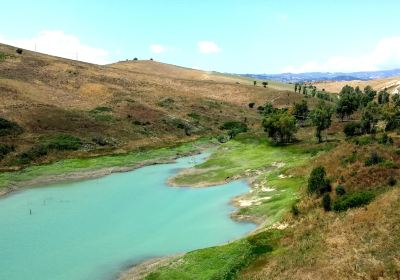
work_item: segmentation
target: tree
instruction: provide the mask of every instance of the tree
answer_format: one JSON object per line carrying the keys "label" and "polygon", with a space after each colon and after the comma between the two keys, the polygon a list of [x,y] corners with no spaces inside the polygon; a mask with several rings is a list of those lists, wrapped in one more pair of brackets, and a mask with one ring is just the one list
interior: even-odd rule
{"label": "tree", "polygon": [[255,104],[255,102],[252,102],[248,104],[249,108],[254,108]]}
{"label": "tree", "polygon": [[257,81],[253,81],[253,85],[256,86],[257,85]]}
{"label": "tree", "polygon": [[298,84],[299,83],[295,83],[294,93],[295,92],[296,93],[297,92]]}
{"label": "tree", "polygon": [[330,191],[330,183],[328,179],[326,177],[326,172],[324,167],[320,166],[316,167],[312,171],[308,180],[308,193],[311,194],[315,193],[320,194],[322,194],[328,191]]}
{"label": "tree", "polygon": [[400,107],[400,94],[396,93],[397,94],[393,94],[392,98],[393,106],[397,108],[398,107]]}
{"label": "tree", "polygon": [[306,95],[307,93],[306,87],[304,84],[303,89],[303,95]]}
{"label": "tree", "polygon": [[386,87],[384,90],[379,92],[378,95],[378,104],[384,104],[389,103],[389,92],[388,94]]}
{"label": "tree", "polygon": [[17,48],[16,51],[16,53],[21,55],[23,53],[23,49],[19,48]]}
{"label": "tree", "polygon": [[348,117],[356,111],[358,107],[358,99],[354,91],[351,93],[347,92],[343,93],[340,94],[336,106],[336,113],[339,118],[343,121],[344,117]]}
{"label": "tree", "polygon": [[247,132],[248,128],[246,124],[242,122],[238,121],[227,121],[229,122],[225,122],[220,128],[222,130],[228,130],[228,134],[231,140],[233,138],[238,134],[243,132]]}
{"label": "tree", "polygon": [[268,82],[264,82],[266,81],[262,82],[262,84],[264,87],[265,89],[268,84]]}
{"label": "tree", "polygon": [[289,143],[294,139],[294,135],[297,130],[296,123],[296,119],[286,111],[281,110],[277,110],[270,114],[264,119],[262,124],[264,128],[265,132],[267,132],[268,137],[272,139],[276,143]]}
{"label": "tree", "polygon": [[376,91],[370,86],[366,86],[364,89],[363,93],[360,98],[360,102],[359,102],[361,107],[366,107],[368,104],[369,103],[373,101],[376,95]]}
{"label": "tree", "polygon": [[295,103],[292,110],[292,114],[296,119],[302,123],[306,120],[309,114],[309,110],[307,102],[304,100],[303,100],[299,103]]}
{"label": "tree", "polygon": [[376,125],[379,120],[381,112],[380,111],[379,105],[375,102],[371,102],[363,109],[361,119],[361,127],[363,132],[371,134],[371,133],[375,133],[375,129]]}
{"label": "tree", "polygon": [[136,57],[132,60],[137,61],[139,59]]}
{"label": "tree", "polygon": [[320,102],[316,109],[314,109],[311,113],[311,118],[314,126],[316,126],[316,136],[320,144],[322,141],[322,131],[325,130],[330,127],[331,123],[331,119],[333,111],[331,107],[327,105],[322,101],[323,102]]}
{"label": "tree", "polygon": [[302,85],[300,84],[299,83],[298,88],[299,93],[301,93]]}

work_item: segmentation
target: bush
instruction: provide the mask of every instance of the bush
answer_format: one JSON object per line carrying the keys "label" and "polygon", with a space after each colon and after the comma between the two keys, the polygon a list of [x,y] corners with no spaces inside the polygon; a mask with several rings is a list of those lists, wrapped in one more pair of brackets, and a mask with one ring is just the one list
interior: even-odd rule
{"label": "bush", "polygon": [[357,136],[362,134],[361,129],[361,124],[357,122],[350,122],[345,125],[344,128],[343,132],[345,133],[346,137],[348,137]]}
{"label": "bush", "polygon": [[369,158],[365,160],[365,166],[369,166],[378,164],[384,161],[385,160],[381,157],[374,151],[375,152],[372,152]]}
{"label": "bush", "polygon": [[388,179],[388,182],[387,182],[389,186],[395,186],[397,182],[396,178],[395,178],[392,176],[391,175]]}
{"label": "bush", "polygon": [[254,108],[255,104],[256,103],[252,102],[248,104],[249,108]]}
{"label": "bush", "polygon": [[247,132],[248,128],[246,124],[242,122],[238,121],[228,121],[230,122],[226,122],[219,128],[222,130],[228,130],[228,134],[230,138],[230,139],[234,138],[237,134],[245,132]]}
{"label": "bush", "polygon": [[20,164],[27,164],[39,158],[48,154],[48,149],[46,146],[42,145],[38,145],[31,148],[27,151],[22,153],[17,156],[17,162]]}
{"label": "bush", "polygon": [[378,141],[378,143],[383,144],[391,145],[393,144],[393,140],[392,137],[388,136],[387,133],[384,133],[380,138]]}
{"label": "bush", "polygon": [[293,215],[294,216],[298,216],[300,213],[300,211],[296,203],[294,204],[292,204],[291,208],[291,212]]}
{"label": "bush", "polygon": [[247,238],[247,240],[250,244],[252,253],[257,256],[258,255],[264,254],[273,251],[273,247],[271,245],[272,241],[270,240],[273,238],[273,234],[266,231],[253,235],[252,235]]}
{"label": "bush", "polygon": [[8,120],[4,119],[5,118],[0,118],[0,136],[4,136],[12,134],[18,134],[22,132],[22,128],[17,124]]}
{"label": "bush", "polygon": [[46,147],[50,149],[61,150],[77,150],[82,146],[82,142],[80,138],[73,136],[65,134],[61,134],[51,139],[46,142]]}
{"label": "bush", "polygon": [[330,181],[326,178],[326,172],[324,167],[320,166],[313,169],[308,180],[308,191],[310,194],[315,193],[324,194],[322,193],[329,192],[331,189]]}
{"label": "bush", "polygon": [[103,106],[98,106],[100,107],[97,107],[91,110],[90,113],[95,113],[93,114],[107,112],[112,112],[113,110],[112,108]]}
{"label": "bush", "polygon": [[108,142],[105,137],[99,134],[96,134],[92,136],[92,141],[97,144],[101,146],[104,146],[108,144]]}
{"label": "bush", "polygon": [[336,211],[344,211],[348,209],[363,206],[368,204],[375,198],[375,194],[374,193],[369,191],[364,191],[366,192],[357,192],[349,194],[344,195],[335,201],[333,208]]}
{"label": "bush", "polygon": [[23,49],[19,48],[17,48],[16,51],[17,54],[22,54],[23,53]]}
{"label": "bush", "polygon": [[0,144],[0,160],[1,160],[8,154],[15,151],[15,147],[13,146],[6,145],[2,144]]}
{"label": "bush", "polygon": [[330,211],[331,209],[331,198],[329,194],[327,193],[325,193],[322,200],[322,205],[325,211]]}
{"label": "bush", "polygon": [[335,190],[336,190],[336,195],[341,196],[345,194],[346,193],[345,189],[343,185],[338,185]]}

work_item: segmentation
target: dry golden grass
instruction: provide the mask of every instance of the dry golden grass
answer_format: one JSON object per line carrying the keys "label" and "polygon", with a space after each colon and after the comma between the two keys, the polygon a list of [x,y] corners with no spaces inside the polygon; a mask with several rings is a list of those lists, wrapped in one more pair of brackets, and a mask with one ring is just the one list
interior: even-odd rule
{"label": "dry golden grass", "polygon": [[393,78],[378,79],[366,81],[357,80],[349,81],[338,81],[319,82],[313,84],[319,89],[324,89],[329,92],[339,93],[345,85],[349,85],[354,87],[358,86],[362,89],[368,85],[372,86],[376,90],[382,90],[388,88],[390,92],[400,89],[400,77],[391,77]]}

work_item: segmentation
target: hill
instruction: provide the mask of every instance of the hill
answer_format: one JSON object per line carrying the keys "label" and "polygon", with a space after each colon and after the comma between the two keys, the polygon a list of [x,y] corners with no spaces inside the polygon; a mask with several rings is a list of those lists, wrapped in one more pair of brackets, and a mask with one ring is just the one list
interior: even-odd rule
{"label": "hill", "polygon": [[288,83],[299,83],[310,82],[333,81],[345,81],[360,80],[365,81],[377,79],[383,79],[398,76],[400,75],[400,69],[392,69],[394,70],[373,71],[353,72],[349,73],[339,72],[320,72],[298,73],[267,74],[245,74],[241,76],[252,78],[271,80]]}
{"label": "hill", "polygon": [[342,81],[324,81],[313,84],[320,89],[325,89],[326,91],[338,93],[345,85],[349,85],[354,87],[359,86],[361,89],[368,85],[372,86],[375,89],[379,91],[387,88],[389,92],[393,94],[400,92],[400,76],[396,76],[398,77],[394,77],[382,79],[377,79],[365,81],[360,80]]}
{"label": "hill", "polygon": [[[252,85],[252,81],[244,78],[185,68],[152,61],[126,61],[103,66],[65,59],[24,50],[22,54],[17,54],[15,47],[0,44],[0,117],[19,127],[18,132],[1,137],[1,144],[12,146],[14,151],[3,157],[0,165],[4,168],[13,168],[20,165],[17,159],[28,154],[28,160],[22,161],[27,164],[49,161],[67,156],[84,156],[127,151],[148,146],[163,146],[200,137],[206,135],[217,135],[222,132],[218,129],[225,121],[235,120],[246,121],[250,126],[259,124],[259,115],[255,108],[269,100],[277,106],[283,106],[302,98],[298,94]],[[36,156],[37,150],[49,141],[54,141],[54,135],[78,137],[82,143],[82,149],[66,149]],[[252,101],[257,105],[252,109],[247,105]]]}

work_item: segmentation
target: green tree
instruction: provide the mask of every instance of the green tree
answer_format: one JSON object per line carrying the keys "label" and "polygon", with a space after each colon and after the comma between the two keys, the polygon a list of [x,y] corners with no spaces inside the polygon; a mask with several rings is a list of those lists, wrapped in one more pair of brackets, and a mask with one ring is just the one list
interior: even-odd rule
{"label": "green tree", "polygon": [[276,143],[288,143],[292,141],[297,130],[296,119],[286,111],[278,110],[271,114],[270,114],[264,119],[262,124],[264,128],[265,132],[267,132],[268,137],[272,139]]}
{"label": "green tree", "polygon": [[392,99],[393,106],[397,108],[400,107],[400,94],[396,93],[397,94],[393,94]]}
{"label": "green tree", "polygon": [[292,109],[292,114],[296,119],[298,121],[302,123],[304,123],[306,119],[307,119],[309,114],[309,110],[307,102],[304,100],[303,100],[299,103],[294,103],[294,105]]}
{"label": "green tree", "polygon": [[257,81],[253,81],[254,86],[256,86],[257,85]]}
{"label": "green tree", "polygon": [[319,143],[323,142],[322,141],[322,131],[323,131],[330,127],[331,123],[331,119],[333,112],[332,108],[328,105],[322,101],[319,104],[311,113],[311,119],[313,123],[313,124],[316,128],[316,136],[318,140]]}
{"label": "green tree", "polygon": [[324,167],[320,166],[319,166],[315,168],[314,168],[311,173],[308,180],[308,193],[311,194],[315,193],[320,194],[322,194],[328,191],[330,191],[330,183],[328,179],[326,177],[326,172]]}
{"label": "green tree", "polygon": [[295,83],[294,92],[296,93],[297,92],[298,84],[299,83]]}
{"label": "green tree", "polygon": [[381,113],[379,105],[375,102],[369,102],[366,107],[363,109],[361,119],[361,127],[364,133],[368,133],[371,134],[375,133],[376,129],[376,125],[380,118]]}
{"label": "green tree", "polygon": [[307,90],[305,84],[303,87],[303,95],[306,95],[307,94]]}
{"label": "green tree", "polygon": [[264,82],[266,81],[262,82],[263,87],[266,88],[268,84],[268,82]]}
{"label": "green tree", "polygon": [[338,117],[343,121],[344,117],[348,117],[356,111],[358,107],[358,100],[357,95],[353,92],[351,93],[347,92],[343,93],[340,94],[336,106],[336,113]]}
{"label": "green tree", "polygon": [[360,98],[360,106],[362,107],[366,107],[368,104],[369,103],[373,101],[377,93],[372,87],[368,85],[368,86],[365,87],[363,93]]}

